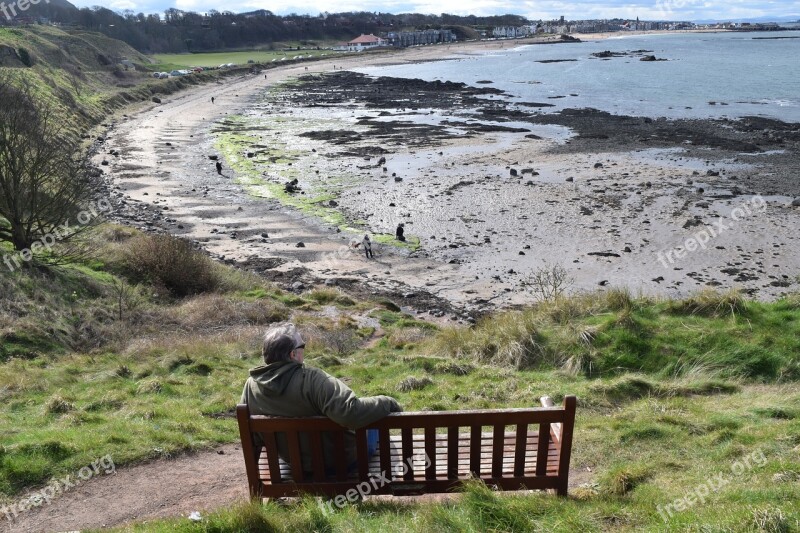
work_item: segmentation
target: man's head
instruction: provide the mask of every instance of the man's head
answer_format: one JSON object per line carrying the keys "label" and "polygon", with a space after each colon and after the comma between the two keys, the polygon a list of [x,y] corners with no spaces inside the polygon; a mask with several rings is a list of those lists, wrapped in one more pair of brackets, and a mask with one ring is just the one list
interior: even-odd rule
{"label": "man's head", "polygon": [[294,360],[299,363],[303,362],[305,343],[295,325],[287,322],[278,324],[273,326],[265,333],[262,351],[262,355],[265,363],[269,364],[277,362]]}

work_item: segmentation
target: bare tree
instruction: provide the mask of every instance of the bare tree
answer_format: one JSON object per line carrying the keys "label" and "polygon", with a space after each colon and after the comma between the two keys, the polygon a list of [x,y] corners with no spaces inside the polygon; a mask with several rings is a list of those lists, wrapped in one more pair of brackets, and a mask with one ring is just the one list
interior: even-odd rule
{"label": "bare tree", "polygon": [[76,216],[92,196],[91,180],[78,158],[78,142],[66,129],[68,116],[56,108],[48,92],[36,90],[23,74],[11,73],[4,69],[0,74],[0,241],[10,242],[16,250],[25,250],[46,237],[64,242],[86,227],[75,224]]}
{"label": "bare tree", "polygon": [[558,299],[574,282],[574,280],[563,266],[558,264],[550,265],[546,264],[528,276],[527,283],[530,291],[542,301],[550,301]]}

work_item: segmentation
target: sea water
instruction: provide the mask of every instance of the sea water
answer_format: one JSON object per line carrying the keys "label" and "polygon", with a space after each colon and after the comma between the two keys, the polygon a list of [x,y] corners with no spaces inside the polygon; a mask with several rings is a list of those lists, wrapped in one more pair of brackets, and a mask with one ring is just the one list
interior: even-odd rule
{"label": "sea water", "polygon": [[[698,118],[737,117],[753,115],[779,119],[788,122],[800,122],[800,31],[783,32],[737,32],[624,35],[607,39],[591,40],[591,36],[582,36],[583,43],[516,45],[514,41],[506,41],[506,48],[485,53],[454,55],[445,61],[356,69],[369,75],[463,82],[470,85],[493,87],[504,90],[515,101],[554,104],[542,111],[556,111],[567,108],[593,108],[617,114],[669,118]],[[604,60],[591,55],[605,50],[622,53],[642,50],[666,61],[642,62],[638,53]]]}

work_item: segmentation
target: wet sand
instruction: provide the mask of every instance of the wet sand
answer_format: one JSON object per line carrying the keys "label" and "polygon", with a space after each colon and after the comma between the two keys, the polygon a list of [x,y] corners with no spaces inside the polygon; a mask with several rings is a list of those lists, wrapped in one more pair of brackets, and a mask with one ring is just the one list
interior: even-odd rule
{"label": "wet sand", "polygon": [[[549,115],[508,106],[487,88],[442,87],[388,80],[366,83],[339,68],[438,59],[510,45],[509,41],[420,48],[385,57],[353,56],[301,66],[290,66],[212,86],[186,92],[114,125],[98,155],[124,204],[118,213],[142,228],[162,228],[196,241],[212,254],[256,270],[294,290],[325,280],[367,293],[384,292],[409,305],[462,318],[485,309],[532,302],[533,297],[525,284],[531,274],[546,265],[561,264],[575,280],[571,291],[626,287],[635,293],[678,297],[706,287],[739,287],[758,298],[772,299],[790,290],[800,266],[798,210],[790,204],[800,193],[797,176],[800,127],[767,120],[661,121],[576,110]],[[366,233],[391,235],[399,222],[420,246],[415,250],[376,243],[376,259],[368,260],[348,243]],[[297,178],[307,197],[327,198],[310,209],[287,208],[269,192],[292,176]],[[220,138],[239,128],[248,138],[234,150],[220,144]],[[307,80],[287,91],[267,93],[276,83],[300,76]],[[222,177],[216,174],[210,155],[227,156]],[[692,247],[688,240],[703,241],[683,254],[676,247]],[[227,115],[245,116],[244,122],[225,121]]]}

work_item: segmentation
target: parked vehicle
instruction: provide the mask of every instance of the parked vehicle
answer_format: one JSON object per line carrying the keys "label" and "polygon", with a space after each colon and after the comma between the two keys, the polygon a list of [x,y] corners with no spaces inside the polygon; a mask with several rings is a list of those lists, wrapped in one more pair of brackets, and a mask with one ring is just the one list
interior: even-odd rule
{"label": "parked vehicle", "polygon": [[163,72],[159,73],[159,79],[164,79],[169,78],[169,74],[167,72]]}

